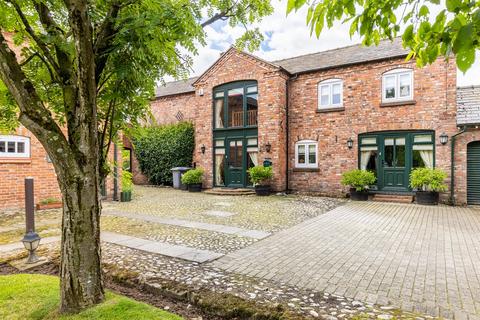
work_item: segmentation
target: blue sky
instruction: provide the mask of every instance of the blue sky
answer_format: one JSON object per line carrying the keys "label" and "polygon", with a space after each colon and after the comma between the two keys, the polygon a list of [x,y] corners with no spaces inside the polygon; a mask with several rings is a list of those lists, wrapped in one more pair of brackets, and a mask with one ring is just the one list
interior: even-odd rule
{"label": "blue sky", "polygon": [[[330,29],[325,29],[318,40],[315,36],[310,36],[309,30],[305,23],[306,9],[286,16],[286,0],[272,1],[276,11],[271,15],[255,25],[259,27],[265,38],[259,49],[254,54],[266,60],[271,61],[340,47],[353,44],[359,43],[361,39],[355,36],[351,39],[348,33],[349,25],[344,25],[337,23]],[[194,62],[192,75],[199,75],[215,62],[223,51],[227,50],[244,31],[243,27],[232,28],[226,22],[220,21],[206,28],[207,36],[207,45],[199,49],[199,54],[193,57]],[[480,53],[478,51],[475,65],[464,75],[458,70],[457,85],[461,86],[470,85],[480,85]],[[432,7],[430,12],[434,12],[439,9]]]}

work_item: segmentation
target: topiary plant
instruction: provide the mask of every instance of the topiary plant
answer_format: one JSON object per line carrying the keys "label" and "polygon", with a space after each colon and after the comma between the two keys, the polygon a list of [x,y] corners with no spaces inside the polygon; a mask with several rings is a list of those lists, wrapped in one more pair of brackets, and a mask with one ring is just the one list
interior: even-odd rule
{"label": "topiary plant", "polygon": [[369,186],[375,183],[376,179],[375,174],[371,171],[356,169],[347,171],[342,174],[342,179],[341,181],[342,185],[349,186],[359,192],[369,189]]}
{"label": "topiary plant", "polygon": [[259,185],[269,179],[272,178],[273,174],[272,167],[256,166],[251,168],[248,171],[250,177],[250,181],[252,182],[254,186]]}
{"label": "topiary plant", "polygon": [[444,181],[448,175],[444,171],[440,169],[428,168],[416,168],[411,172],[410,177],[410,186],[415,189],[422,191],[442,192],[447,190],[447,186]]}
{"label": "topiary plant", "polygon": [[122,171],[121,178],[121,186],[122,192],[131,192],[133,188],[132,176],[133,176],[131,172],[127,171]]}
{"label": "topiary plant", "polygon": [[201,184],[203,179],[204,170],[200,168],[195,168],[197,169],[192,169],[183,174],[181,178],[181,182],[186,185],[197,184]]}

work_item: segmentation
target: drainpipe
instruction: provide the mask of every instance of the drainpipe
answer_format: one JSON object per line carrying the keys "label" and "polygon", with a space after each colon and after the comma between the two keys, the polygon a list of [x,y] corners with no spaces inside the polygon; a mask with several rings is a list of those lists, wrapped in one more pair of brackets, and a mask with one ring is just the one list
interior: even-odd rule
{"label": "drainpipe", "polygon": [[298,73],[292,77],[287,79],[286,84],[286,191],[288,194],[290,190],[289,185],[289,133],[289,84],[291,80],[293,80],[297,79],[298,75]]}
{"label": "drainpipe", "polygon": [[461,131],[455,134],[451,137],[451,167],[450,196],[450,201],[451,205],[455,205],[454,193],[455,177],[455,143],[457,136],[461,135],[462,134],[466,131],[466,127],[464,126]]}

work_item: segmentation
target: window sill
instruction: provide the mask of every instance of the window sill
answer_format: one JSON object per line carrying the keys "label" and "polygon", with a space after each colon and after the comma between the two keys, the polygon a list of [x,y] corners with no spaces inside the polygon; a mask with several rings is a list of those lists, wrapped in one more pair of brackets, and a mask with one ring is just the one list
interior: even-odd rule
{"label": "window sill", "polygon": [[416,103],[416,101],[414,100],[403,100],[405,101],[400,101],[382,102],[380,105],[380,107],[392,107],[408,105],[415,105]]}
{"label": "window sill", "polygon": [[322,113],[333,112],[344,111],[345,109],[345,107],[341,106],[339,107],[335,107],[321,108],[316,110],[317,113]]}
{"label": "window sill", "polygon": [[27,164],[31,163],[31,158],[0,158],[0,164],[10,164],[8,163],[15,164]]}
{"label": "window sill", "polygon": [[319,168],[293,168],[293,172],[319,172]]}

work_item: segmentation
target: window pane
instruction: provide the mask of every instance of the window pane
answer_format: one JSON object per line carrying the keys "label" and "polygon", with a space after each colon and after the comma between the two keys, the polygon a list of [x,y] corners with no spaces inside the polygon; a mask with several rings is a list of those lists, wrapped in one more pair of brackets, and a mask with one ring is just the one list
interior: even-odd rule
{"label": "window pane", "polygon": [[298,163],[301,164],[305,164],[305,145],[298,145]]}
{"label": "window pane", "polygon": [[223,91],[215,93],[215,98],[219,98],[224,97],[224,92]]}
{"label": "window pane", "polygon": [[394,139],[385,139],[384,153],[384,166],[387,167],[393,167],[394,165]]}
{"label": "window pane", "polygon": [[315,164],[316,162],[316,154],[315,149],[316,149],[315,145],[310,145],[308,146],[309,150],[309,164]]}
{"label": "window pane", "polygon": [[25,143],[23,142],[17,142],[17,153],[24,153],[25,151]]}
{"label": "window pane", "polygon": [[[256,148],[251,148],[256,150],[248,150],[247,148],[247,169],[251,168],[258,165],[258,149]],[[247,170],[248,180],[248,184],[251,185],[252,185],[248,171]]]}
{"label": "window pane", "polygon": [[387,76],[384,78],[385,84],[385,98],[395,98],[395,94],[396,78],[395,76]]}
{"label": "window pane", "polygon": [[415,135],[414,137],[414,141],[415,143],[424,142],[432,142],[432,136],[430,135]]}
{"label": "window pane", "polygon": [[360,149],[360,169],[365,170],[373,171],[376,176],[376,166],[377,152],[379,152],[375,149],[371,149],[375,147],[366,147]]}
{"label": "window pane", "polygon": [[6,152],[6,142],[4,141],[0,141],[0,152]]}
{"label": "window pane", "polygon": [[247,126],[255,126],[257,125],[258,107],[258,94],[251,94],[247,96]]}
{"label": "window pane", "polygon": [[396,150],[396,161],[395,166],[398,167],[405,167],[405,165],[406,149],[404,144],[402,145],[398,145],[397,143]]}
{"label": "window pane", "polygon": [[225,175],[224,170],[225,154],[225,150],[223,149],[217,149],[215,152],[215,183],[217,186],[222,185],[224,185],[224,179]]}
{"label": "window pane", "polygon": [[412,155],[413,159],[413,163],[412,164],[414,168],[423,167],[433,168],[433,150],[413,150]]}
{"label": "window pane", "polygon": [[15,153],[15,142],[13,142],[9,141],[8,143],[7,152],[10,153]]}
{"label": "window pane", "polygon": [[219,100],[215,100],[215,128],[224,128],[224,106],[223,108],[224,100],[222,99],[217,99]]}
{"label": "window pane", "polygon": [[400,84],[400,96],[403,97],[409,97],[411,88],[410,89],[411,78],[411,74],[409,73],[405,74],[400,75],[400,80],[399,78]]}
{"label": "window pane", "polygon": [[251,87],[247,87],[247,93],[253,93],[257,92],[257,86],[253,86]]}
{"label": "window pane", "polygon": [[228,91],[228,105],[227,103],[229,122],[229,127],[238,127],[243,126],[243,88],[235,88],[237,89],[232,89]]}
{"label": "window pane", "polygon": [[224,140],[215,140],[215,146],[220,147],[224,146]]}
{"label": "window pane", "polygon": [[321,87],[321,104],[322,106],[329,105],[330,85],[324,85],[322,86]]}
{"label": "window pane", "polygon": [[376,138],[374,137],[370,137],[368,138],[362,138],[361,140],[361,144],[376,144]]}
{"label": "window pane", "polygon": [[341,102],[341,84],[339,83],[337,84],[333,84],[332,87],[332,93],[333,91],[332,98],[332,104],[340,104]]}
{"label": "window pane", "polygon": [[258,143],[258,142],[257,138],[250,138],[247,140],[247,144],[250,145],[257,145]]}

